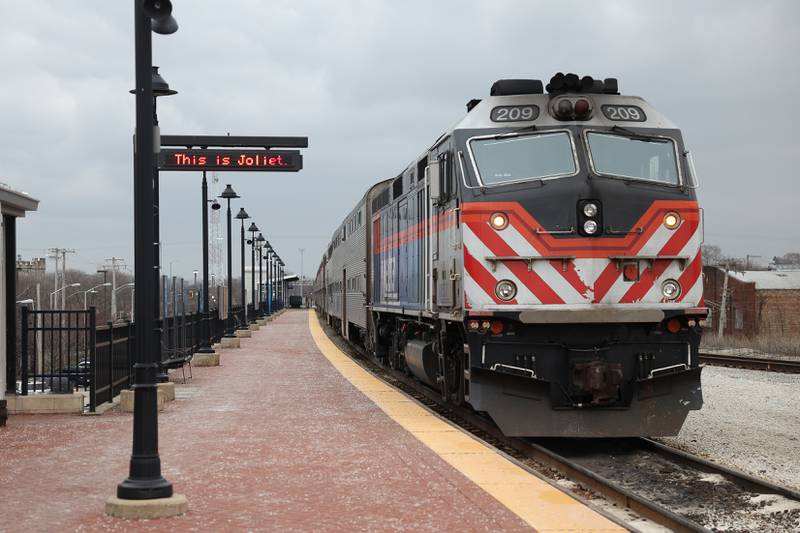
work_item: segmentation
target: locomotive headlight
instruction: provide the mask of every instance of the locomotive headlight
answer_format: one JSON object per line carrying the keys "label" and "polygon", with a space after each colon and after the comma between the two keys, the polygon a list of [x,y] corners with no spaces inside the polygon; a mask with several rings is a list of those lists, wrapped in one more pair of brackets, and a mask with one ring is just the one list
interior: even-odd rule
{"label": "locomotive headlight", "polygon": [[592,220],[588,220],[584,222],[583,228],[585,233],[591,235],[596,233],[598,229],[598,225],[596,221]]}
{"label": "locomotive headlight", "polygon": [[503,213],[498,212],[491,215],[490,220],[490,224],[494,229],[499,230],[505,229],[508,225],[508,219],[507,215]]}
{"label": "locomotive headlight", "polygon": [[677,280],[669,279],[662,284],[662,294],[666,300],[674,300],[680,296],[681,292],[681,287]]}
{"label": "locomotive headlight", "polygon": [[562,99],[557,103],[556,108],[556,112],[559,117],[563,119],[569,118],[573,113],[574,108],[572,102],[567,99]]}
{"label": "locomotive headlight", "polygon": [[674,212],[668,212],[664,217],[664,224],[668,229],[673,230],[677,228],[681,224],[681,219],[678,213]]}
{"label": "locomotive headlight", "polygon": [[513,300],[517,293],[517,289],[515,284],[509,280],[502,280],[497,283],[495,290],[495,293],[500,300],[507,301]]}
{"label": "locomotive headlight", "polygon": [[586,203],[583,208],[583,212],[586,217],[593,217],[598,213],[598,209],[596,204],[592,203]]}

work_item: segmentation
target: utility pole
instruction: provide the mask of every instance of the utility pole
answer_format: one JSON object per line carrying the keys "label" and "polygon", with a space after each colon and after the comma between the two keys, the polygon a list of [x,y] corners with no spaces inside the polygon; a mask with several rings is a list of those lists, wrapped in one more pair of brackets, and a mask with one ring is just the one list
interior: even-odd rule
{"label": "utility pole", "polygon": [[[49,256],[55,259],[54,291],[65,288],[66,286],[66,253],[75,253],[75,249],[57,248],[52,248],[48,250],[54,255]],[[66,290],[61,290],[61,309],[66,309]],[[60,258],[61,270],[60,288],[59,285],[59,277],[58,273],[59,265],[59,260]]]}
{"label": "utility pole", "polygon": [[724,277],[720,309],[718,329],[718,336],[721,337],[724,335],[724,329],[726,320],[727,310],[727,303],[728,283],[729,273],[728,268],[727,264],[724,271]]}
{"label": "utility pole", "polygon": [[[16,271],[19,272],[33,273],[35,277],[35,311],[41,311],[41,281],[44,277],[46,273],[46,258],[33,258],[31,261],[18,259],[16,262]],[[43,368],[43,353],[42,348],[43,332],[41,331],[42,325],[42,318],[40,313],[35,313],[36,330],[35,337],[35,350],[36,354],[37,368]]]}
{"label": "utility pole", "polygon": [[751,265],[750,260],[752,258],[760,258],[763,256],[757,255],[746,254],[746,270],[749,270]]}
{"label": "utility pole", "polygon": [[103,268],[111,271],[112,279],[111,306],[111,320],[116,322],[117,316],[117,309],[116,290],[117,286],[116,281],[116,275],[118,266],[124,268],[127,266],[122,258],[111,257],[104,260],[108,263]]}

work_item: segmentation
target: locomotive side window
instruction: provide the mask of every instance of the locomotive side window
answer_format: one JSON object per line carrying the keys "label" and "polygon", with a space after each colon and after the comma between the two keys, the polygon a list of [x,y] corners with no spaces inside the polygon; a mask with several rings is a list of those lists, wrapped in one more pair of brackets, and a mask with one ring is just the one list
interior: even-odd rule
{"label": "locomotive side window", "polygon": [[679,179],[674,140],[663,138],[636,138],[593,132],[587,132],[586,137],[593,169],[598,174],[652,181],[672,185],[679,185]]}
{"label": "locomotive side window", "polygon": [[570,134],[566,132],[504,136],[477,137],[469,141],[469,148],[477,174],[483,186],[519,181],[575,175],[577,167]]}
{"label": "locomotive side window", "polygon": [[451,154],[448,152],[438,155],[440,172],[440,203],[443,203],[449,199],[453,192]]}

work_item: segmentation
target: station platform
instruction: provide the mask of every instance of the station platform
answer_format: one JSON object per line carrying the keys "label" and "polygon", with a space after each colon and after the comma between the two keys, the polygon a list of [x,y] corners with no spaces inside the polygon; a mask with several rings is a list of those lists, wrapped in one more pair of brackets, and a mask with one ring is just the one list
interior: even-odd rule
{"label": "station platform", "polygon": [[131,447],[131,414],[113,410],[98,416],[56,415],[15,415],[0,434],[0,531],[60,530],[227,531],[531,531],[621,531],[625,529],[585,503],[520,467],[367,372],[341,352],[326,336],[312,311],[294,310],[283,314],[240,343],[242,348],[222,350],[220,367],[195,368],[193,380],[176,386],[176,400],[159,414],[162,472],[189,501],[190,512],[175,518],[143,521],[125,521],[104,515],[104,502],[126,476]]}

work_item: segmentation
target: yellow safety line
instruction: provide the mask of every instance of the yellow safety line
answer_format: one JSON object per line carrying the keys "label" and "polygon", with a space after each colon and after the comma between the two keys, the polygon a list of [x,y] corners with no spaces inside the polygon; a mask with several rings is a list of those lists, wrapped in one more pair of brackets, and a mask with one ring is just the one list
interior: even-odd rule
{"label": "yellow safety line", "polygon": [[373,376],[345,355],[327,336],[318,323],[315,313],[312,309],[309,313],[309,325],[312,336],[319,350],[346,379],[376,404],[391,418],[452,466],[538,531],[626,531],[619,526],[576,499],[513,463],[490,447],[436,416],[402,393]]}

